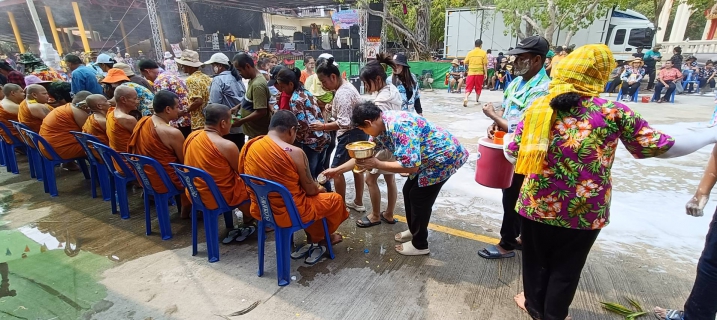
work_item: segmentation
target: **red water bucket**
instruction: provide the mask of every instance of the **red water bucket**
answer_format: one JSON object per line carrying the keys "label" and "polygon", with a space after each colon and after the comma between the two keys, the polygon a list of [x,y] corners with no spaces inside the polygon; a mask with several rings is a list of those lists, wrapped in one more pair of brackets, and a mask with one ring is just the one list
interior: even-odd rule
{"label": "red water bucket", "polygon": [[490,139],[484,137],[479,140],[478,153],[478,157],[476,165],[475,181],[480,184],[487,187],[505,189],[511,186],[514,170],[514,166],[505,157],[503,150],[503,146],[498,144],[493,143]]}

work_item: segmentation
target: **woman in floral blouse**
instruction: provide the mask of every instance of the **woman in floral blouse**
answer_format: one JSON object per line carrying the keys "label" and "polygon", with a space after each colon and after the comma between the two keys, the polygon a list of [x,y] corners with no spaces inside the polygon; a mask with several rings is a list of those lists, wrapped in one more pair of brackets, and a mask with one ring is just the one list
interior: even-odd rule
{"label": "woman in floral blouse", "polygon": [[388,150],[395,156],[395,160],[382,161],[374,157],[362,160],[352,159],[339,167],[323,171],[327,178],[339,176],[353,168],[355,164],[367,169],[376,169],[397,173],[408,173],[409,177],[403,187],[403,193],[407,223],[410,229],[395,235],[395,240],[402,243],[396,246],[394,250],[403,255],[425,255],[430,253],[427,240],[428,234],[427,229],[432,211],[432,207],[442,187],[453,174],[467,161],[469,154],[456,138],[447,131],[430,123],[424,118],[413,112],[399,111],[383,111],[372,102],[362,102],[353,109],[351,120],[353,124],[367,134],[371,135],[379,150]]}
{"label": "woman in floral blouse", "polygon": [[626,102],[631,101],[635,93],[638,89],[641,81],[645,74],[645,70],[643,67],[644,63],[643,63],[641,58],[636,58],[632,60],[629,67],[627,67],[621,75],[622,85],[622,101]]}
{"label": "woman in floral blouse", "polygon": [[564,320],[577,288],[581,272],[591,248],[601,229],[609,223],[611,192],[611,169],[619,140],[635,158],[657,157],[668,158],[686,155],[716,141],[714,136],[701,133],[675,139],[654,129],[639,115],[623,104],[598,98],[615,63],[611,52],[606,45],[587,45],[579,48],[554,67],[553,76],[548,95],[535,101],[516,130],[514,138],[507,137],[506,156],[517,159],[516,172],[526,175],[516,209],[522,217],[523,263],[523,278],[524,292],[515,297],[517,303],[535,319]]}

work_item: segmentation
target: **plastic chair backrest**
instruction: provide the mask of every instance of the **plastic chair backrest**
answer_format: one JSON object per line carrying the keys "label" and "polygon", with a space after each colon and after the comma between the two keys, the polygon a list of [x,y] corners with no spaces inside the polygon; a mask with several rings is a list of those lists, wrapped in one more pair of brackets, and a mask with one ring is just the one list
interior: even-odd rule
{"label": "plastic chair backrest", "polygon": [[[6,143],[14,145],[17,144],[24,144],[23,141],[18,140],[12,133],[12,132],[4,123],[0,122],[0,130],[2,130],[5,134],[6,135],[10,137],[11,141],[5,141]],[[0,136],[0,140],[5,140],[2,136],[1,134]]]}
{"label": "plastic chair backrest", "polygon": [[230,211],[229,205],[226,202],[222,194],[219,190],[213,178],[205,171],[198,168],[175,163],[169,163],[174,168],[180,179],[180,181],[189,192],[194,210],[204,211],[207,210],[194,183],[194,179],[200,179],[207,185],[218,207],[213,210],[218,210],[221,212],[226,212]]}
{"label": "plastic chair backrest", "polygon": [[159,176],[163,184],[166,186],[169,193],[176,191],[175,187],[167,173],[161,165],[157,161],[152,158],[145,156],[127,153],[120,153],[135,170],[134,171],[142,182],[144,189],[151,191],[153,193],[157,192],[152,188],[151,183],[146,174],[145,169],[144,171],[145,166],[150,166]]}
{"label": "plastic chair backrest", "polygon": [[99,164],[103,164],[103,161],[98,161],[102,159],[95,159],[95,153],[91,151],[93,148],[86,141],[93,141],[98,143],[102,143],[98,138],[93,135],[81,132],[70,131],[81,146],[82,147],[91,163]]}
{"label": "plastic chair backrest", "polygon": [[21,128],[20,130],[30,139],[34,147],[38,150],[45,149],[40,153],[50,161],[58,161],[63,159],[56,153],[54,149],[43,137],[36,133],[28,129]]}
{"label": "plastic chair backrest", "polygon": [[304,229],[306,226],[300,218],[296,205],[290,192],[282,185],[269,180],[245,174],[240,174],[245,183],[254,193],[257,199],[263,220],[272,224],[276,225],[271,208],[271,204],[269,200],[269,193],[278,193],[284,202],[288,212],[293,227],[299,226]]}
{"label": "plastic chair backrest", "polygon": [[[115,174],[115,175],[119,175],[125,178],[133,177],[135,175],[125,162],[123,157],[119,155],[116,151],[109,147],[101,143],[88,140],[87,142],[91,145],[100,156],[103,160],[109,171]],[[117,167],[118,165],[122,172],[117,171]]]}
{"label": "plastic chair backrest", "polygon": [[696,81],[698,80],[692,78],[697,74],[693,71],[695,70],[686,70],[684,75],[683,73],[683,75],[686,82]]}
{"label": "plastic chair backrest", "polygon": [[33,143],[23,134],[21,129],[24,129],[32,131],[29,127],[19,122],[18,122],[10,120],[9,121],[18,132],[19,133],[22,140],[25,144],[32,147]]}

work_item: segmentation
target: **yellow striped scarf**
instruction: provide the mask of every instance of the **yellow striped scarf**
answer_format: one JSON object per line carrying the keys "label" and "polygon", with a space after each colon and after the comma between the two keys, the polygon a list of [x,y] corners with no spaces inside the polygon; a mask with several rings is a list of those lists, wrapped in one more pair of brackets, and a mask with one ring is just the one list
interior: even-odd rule
{"label": "yellow striped scarf", "polygon": [[516,165],[515,172],[521,174],[541,174],[543,170],[543,164],[547,154],[551,137],[551,130],[555,120],[555,111],[549,106],[552,99],[561,94],[570,93],[576,93],[588,97],[597,97],[602,92],[612,70],[615,66],[615,61],[609,48],[602,44],[594,44],[580,47],[564,58],[553,69],[551,74],[553,78],[549,86],[549,94],[537,99],[527,110],[525,115],[519,153]]}

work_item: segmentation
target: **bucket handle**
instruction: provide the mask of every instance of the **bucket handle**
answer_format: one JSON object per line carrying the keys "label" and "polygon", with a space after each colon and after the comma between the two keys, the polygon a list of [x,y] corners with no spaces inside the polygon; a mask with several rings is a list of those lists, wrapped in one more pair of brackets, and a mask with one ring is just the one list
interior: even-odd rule
{"label": "bucket handle", "polygon": [[477,159],[475,160],[479,160],[481,157],[481,153],[479,152],[475,153],[477,154]]}

